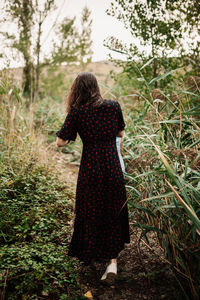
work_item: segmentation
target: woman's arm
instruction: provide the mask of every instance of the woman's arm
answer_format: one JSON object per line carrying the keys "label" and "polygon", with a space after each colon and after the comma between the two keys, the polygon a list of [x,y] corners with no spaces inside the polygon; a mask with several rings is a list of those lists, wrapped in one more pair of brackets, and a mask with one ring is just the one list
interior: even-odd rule
{"label": "woman's arm", "polygon": [[57,137],[56,144],[59,148],[60,147],[67,145],[65,144],[68,144],[69,140],[62,140],[61,138]]}

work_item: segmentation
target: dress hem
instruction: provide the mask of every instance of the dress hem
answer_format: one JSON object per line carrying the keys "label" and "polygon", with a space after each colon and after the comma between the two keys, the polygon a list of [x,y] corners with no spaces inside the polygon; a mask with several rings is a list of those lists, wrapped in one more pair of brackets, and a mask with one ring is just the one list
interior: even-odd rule
{"label": "dress hem", "polygon": [[78,259],[86,265],[90,265],[91,261],[102,262],[104,262],[111,259],[116,258],[117,258],[119,253],[123,250],[125,249],[125,244],[129,244],[130,242],[131,241],[127,242],[124,242],[124,245],[119,249],[117,254],[112,256],[111,258],[109,255],[107,257],[106,255],[102,257],[103,256],[99,257],[92,257],[85,259],[80,255],[78,254],[73,253],[75,254],[73,254],[68,252],[67,256],[73,257]]}

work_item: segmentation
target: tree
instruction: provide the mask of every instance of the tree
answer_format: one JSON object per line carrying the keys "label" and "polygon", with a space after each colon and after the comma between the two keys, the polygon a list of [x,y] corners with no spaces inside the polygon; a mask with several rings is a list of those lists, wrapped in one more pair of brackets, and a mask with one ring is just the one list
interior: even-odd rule
{"label": "tree", "polygon": [[111,3],[111,8],[107,12],[108,15],[116,16],[118,20],[124,23],[125,27],[130,30],[134,40],[138,40],[140,45],[132,44],[128,47],[130,48],[125,47],[116,39],[112,37],[109,41],[108,46],[112,49],[126,50],[130,58],[135,58],[144,61],[145,57],[148,60],[152,58],[153,67],[152,70],[152,77],[157,77],[160,66],[159,57],[173,54],[177,44],[177,40],[182,37],[180,30],[181,25],[179,20],[177,18],[175,12],[174,14],[166,10],[166,5],[165,1],[155,0],[148,0],[144,1],[140,0],[114,0],[116,1]]}
{"label": "tree", "polygon": [[63,64],[72,65],[72,69],[74,64],[79,64],[79,68],[84,71],[87,65],[91,60],[92,51],[91,47],[92,43],[91,38],[91,29],[92,21],[90,17],[91,13],[87,7],[83,7],[82,16],[80,22],[80,27],[78,28],[76,24],[76,20],[75,16],[73,19],[66,18],[61,22],[56,31],[56,39],[53,45],[53,50],[49,59],[46,63],[49,65],[48,70],[48,76],[45,74],[43,74],[41,82],[41,92],[46,90],[49,95],[54,98],[58,98],[61,93],[66,90],[72,82],[66,80],[66,76],[63,69],[59,67]]}
{"label": "tree", "polygon": [[[192,65],[192,72],[195,74],[199,74],[200,66],[200,5],[199,0],[192,0],[180,1],[182,0],[173,1],[167,0],[166,6],[170,10],[176,11],[177,17],[180,19],[181,23],[182,37],[181,42],[178,46],[180,55],[184,58],[186,65]],[[187,45],[183,42],[187,40]]]}
{"label": "tree", "polygon": [[79,46],[77,42],[78,40],[78,31],[75,25],[75,17],[72,19],[66,17],[63,21],[58,27],[58,28],[56,32],[56,41],[53,43],[54,45],[52,53],[50,60],[53,64],[59,65],[64,62],[73,62],[77,61],[78,50]]}
{"label": "tree", "polygon": [[30,94],[31,89],[31,85],[33,74],[33,65],[31,53],[31,28],[33,24],[33,16],[34,10],[32,1],[28,1],[24,0],[23,1],[16,0],[12,1],[6,1],[6,9],[7,15],[9,15],[11,19],[17,23],[18,31],[18,36],[13,34],[12,36],[7,33],[2,33],[5,37],[11,41],[10,47],[17,49],[22,55],[25,63],[25,66],[23,70],[24,82],[24,92]]}
{"label": "tree", "polygon": [[35,85],[34,94],[34,98],[36,98],[38,93],[39,87],[40,65],[40,59],[41,45],[40,40],[41,42],[42,26],[49,13],[55,6],[54,4],[55,0],[47,0],[44,4],[44,6],[42,10],[40,9],[38,4],[38,0],[36,0],[35,14],[37,19],[35,23],[37,24],[38,28],[37,36],[37,40],[35,49],[36,57],[35,78]]}
{"label": "tree", "polygon": [[[148,61],[150,62],[143,72],[147,74],[147,79],[151,79],[157,77],[161,70],[165,70],[171,68],[175,68],[186,65],[190,62],[194,65],[199,65],[200,53],[200,40],[199,36],[200,30],[200,8],[198,0],[188,0],[184,1],[178,0],[173,1],[169,0],[116,0],[111,3],[111,7],[107,10],[107,14],[115,17],[124,24],[124,25],[131,33],[135,42],[127,46],[114,37],[108,38],[106,46],[110,49],[127,54],[127,63],[123,63],[125,71],[129,72],[133,70],[134,66],[134,60],[140,61],[142,66]],[[155,81],[155,88],[157,85],[157,81]]]}
{"label": "tree", "polygon": [[51,50],[51,59],[43,55],[43,60],[41,63],[41,53],[42,51],[41,38],[43,31],[43,24],[51,11],[56,8],[55,5],[55,0],[45,0],[41,1],[37,0],[5,0],[6,15],[5,22],[15,23],[17,27],[14,34],[10,34],[6,31],[1,33],[4,37],[4,45],[7,41],[9,47],[16,50],[22,57],[25,65],[23,71],[23,77],[24,93],[32,96],[34,100],[37,96],[39,88],[39,83],[41,68],[49,64],[60,64],[63,62],[75,62],[79,61],[81,65],[90,61],[91,57],[91,26],[92,22],[90,18],[90,11],[85,7],[83,11],[81,24],[82,28],[80,32],[75,25],[75,18],[72,19],[66,18],[57,26],[57,17],[51,29],[54,29],[54,34],[56,31],[56,42],[52,43],[54,46]]}
{"label": "tree", "polygon": [[58,64],[65,62],[79,62],[82,70],[84,70],[86,66],[91,60],[92,53],[91,47],[92,43],[91,38],[91,31],[92,21],[90,17],[91,13],[87,7],[84,7],[82,12],[81,23],[81,27],[80,31],[75,24],[76,17],[72,18],[74,19],[65,18],[58,28],[56,36],[57,36],[57,40],[54,44],[54,50],[52,53],[52,62]]}
{"label": "tree", "polygon": [[91,49],[92,44],[91,37],[91,33],[92,19],[90,19],[90,17],[91,13],[87,7],[84,7],[82,14],[81,23],[81,32],[79,36],[79,60],[81,67],[82,70],[85,70],[86,66],[89,62],[91,62],[92,55],[93,53]]}
{"label": "tree", "polygon": [[[16,49],[22,56],[24,61],[23,75],[24,91],[25,94],[34,96],[35,92],[38,88],[39,74],[40,46],[41,28],[44,21],[51,9],[55,7],[54,4],[54,0],[45,0],[43,7],[43,11],[39,9],[39,5],[37,0],[6,0],[5,3],[6,17],[6,21],[14,22],[17,27],[17,33],[13,34],[9,34],[6,32],[1,32],[6,39],[10,41],[10,48]],[[32,43],[35,39],[33,38],[34,30],[34,26],[38,26],[37,41],[36,45]],[[35,69],[34,52],[36,53],[37,59],[36,70]],[[35,77],[35,70],[37,75]]]}

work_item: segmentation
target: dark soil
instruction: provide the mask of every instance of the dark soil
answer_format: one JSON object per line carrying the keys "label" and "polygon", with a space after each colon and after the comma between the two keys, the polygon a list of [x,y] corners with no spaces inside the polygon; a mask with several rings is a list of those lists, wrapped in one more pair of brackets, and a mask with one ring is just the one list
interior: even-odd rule
{"label": "dark soil", "polygon": [[[178,299],[179,290],[173,274],[170,270],[168,264],[164,263],[158,255],[154,255],[145,244],[140,243],[140,255],[138,252],[138,240],[140,233],[134,230],[131,235],[131,244],[126,244],[124,250],[121,251],[118,257],[118,272],[114,286],[108,287],[103,286],[100,282],[100,279],[104,272],[106,267],[106,264],[95,263],[96,271],[89,266],[81,266],[79,275],[81,283],[85,285],[85,292],[90,291],[93,297],[87,299],[94,299],[105,300],[109,299],[122,300],[134,300],[141,299],[156,300],[161,299],[165,300]],[[162,252],[157,245],[155,237],[151,234],[149,236],[151,247],[155,248],[162,256]]]}

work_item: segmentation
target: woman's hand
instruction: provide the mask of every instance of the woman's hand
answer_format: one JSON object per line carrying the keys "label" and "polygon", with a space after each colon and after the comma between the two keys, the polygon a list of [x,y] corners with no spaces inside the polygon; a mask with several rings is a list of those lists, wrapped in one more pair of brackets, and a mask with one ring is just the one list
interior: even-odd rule
{"label": "woman's hand", "polygon": [[61,138],[57,137],[56,144],[59,148],[60,147],[67,145],[65,144],[68,144],[69,140],[62,140]]}
{"label": "woman's hand", "polygon": [[123,137],[123,136],[125,132],[125,130],[121,130],[123,131],[118,131],[117,136],[118,137]]}

